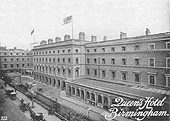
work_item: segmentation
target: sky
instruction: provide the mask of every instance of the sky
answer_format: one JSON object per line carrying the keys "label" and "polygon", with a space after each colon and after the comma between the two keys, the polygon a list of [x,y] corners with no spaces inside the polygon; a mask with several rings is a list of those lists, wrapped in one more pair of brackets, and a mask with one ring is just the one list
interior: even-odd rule
{"label": "sky", "polygon": [[[22,49],[31,49],[30,43],[39,42],[42,40],[47,40],[50,38],[54,40],[55,37],[59,37],[63,40],[65,34],[72,35],[72,24],[70,23],[63,26],[63,19],[68,16],[72,15],[73,19],[73,37],[77,40],[79,32],[85,32],[86,40],[90,40],[92,35],[97,36],[97,40],[101,41],[105,35],[108,40],[120,38],[119,37],[120,32],[126,32],[128,37],[140,36],[145,34],[145,29],[149,28],[152,34],[166,32],[170,31],[170,5],[169,0],[0,0],[0,40],[1,46],[7,46],[7,48],[12,48],[16,47]],[[31,37],[31,31],[34,29],[33,35]]]}

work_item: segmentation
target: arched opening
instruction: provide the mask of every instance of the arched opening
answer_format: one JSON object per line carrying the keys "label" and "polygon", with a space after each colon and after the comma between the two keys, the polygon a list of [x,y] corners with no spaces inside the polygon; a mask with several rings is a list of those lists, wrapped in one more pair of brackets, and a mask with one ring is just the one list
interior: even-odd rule
{"label": "arched opening", "polygon": [[84,90],[81,90],[81,98],[84,99]]}
{"label": "arched opening", "polygon": [[104,96],[104,104],[103,108],[107,110],[108,110],[108,97]]}
{"label": "arched opening", "polygon": [[46,76],[46,82],[44,83],[48,84],[48,78]]}
{"label": "arched opening", "polygon": [[90,94],[87,90],[86,94],[86,98],[89,99],[90,99]]}
{"label": "arched opening", "polygon": [[79,75],[79,67],[76,67],[75,72],[75,76],[78,77]]}
{"label": "arched opening", "polygon": [[98,95],[98,103],[101,103],[102,105],[102,96],[100,95]]}
{"label": "arched opening", "polygon": [[58,88],[60,88],[60,80],[56,81],[58,82],[57,87]]}
{"label": "arched opening", "polygon": [[77,96],[80,97],[80,91],[81,90],[77,89]]}
{"label": "arched opening", "polygon": [[54,79],[53,87],[55,87],[56,83],[56,80]]}
{"label": "arched opening", "polygon": [[72,87],[72,95],[75,95],[75,89],[76,88]]}

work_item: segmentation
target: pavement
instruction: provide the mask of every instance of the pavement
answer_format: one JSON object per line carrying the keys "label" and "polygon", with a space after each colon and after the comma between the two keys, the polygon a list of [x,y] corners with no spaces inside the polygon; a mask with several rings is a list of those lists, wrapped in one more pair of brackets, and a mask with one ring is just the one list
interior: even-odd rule
{"label": "pavement", "polygon": [[[43,115],[46,120],[47,121],[62,121],[60,119],[53,115],[48,115],[48,111],[41,106],[34,102],[34,108],[31,109],[36,113],[43,113]],[[20,101],[22,99],[24,99],[24,101],[30,103],[31,107],[32,106],[32,102],[28,97],[21,93],[22,92],[17,91],[17,99],[12,102],[17,106],[18,106],[19,109]],[[27,111],[24,113],[27,118],[30,119],[31,119],[29,111]]]}
{"label": "pavement", "polygon": [[[30,121],[30,119],[24,115],[20,109],[12,102],[10,98],[2,98],[6,101],[2,103],[0,103],[0,109],[1,115],[0,113],[1,118],[0,116],[0,121]],[[4,91],[0,91],[1,96],[0,94],[1,98],[2,96],[5,97],[4,93],[5,93]]]}

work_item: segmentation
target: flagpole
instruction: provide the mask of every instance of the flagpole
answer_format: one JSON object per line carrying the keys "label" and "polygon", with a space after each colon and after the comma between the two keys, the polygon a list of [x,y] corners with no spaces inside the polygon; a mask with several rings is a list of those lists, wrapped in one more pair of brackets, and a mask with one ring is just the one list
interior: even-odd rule
{"label": "flagpole", "polygon": [[73,16],[72,18],[72,40],[73,38]]}

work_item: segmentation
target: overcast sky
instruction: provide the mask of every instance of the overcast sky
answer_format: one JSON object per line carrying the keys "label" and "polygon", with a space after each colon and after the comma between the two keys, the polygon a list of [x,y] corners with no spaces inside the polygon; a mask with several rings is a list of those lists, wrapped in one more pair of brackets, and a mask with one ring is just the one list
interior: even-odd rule
{"label": "overcast sky", "polygon": [[[79,31],[85,32],[86,36],[86,40],[90,40],[92,35],[96,35],[98,40],[102,40],[104,35],[109,39],[114,39],[119,38],[120,31],[126,32],[128,36],[137,36],[144,35],[145,28],[149,28],[152,34],[158,33],[165,32],[169,31],[170,25],[169,14],[170,10],[168,0],[0,0],[0,38],[1,46],[7,46],[7,48],[11,48],[15,47],[25,49],[30,49],[30,43],[34,43],[33,37],[34,35],[36,43],[42,40],[46,40],[49,38],[61,37],[62,41],[65,34],[71,34],[71,24],[63,25],[63,18],[72,15],[73,17],[74,33],[74,38],[78,38]],[[35,30],[33,36],[30,36],[31,32],[34,28]]]}

